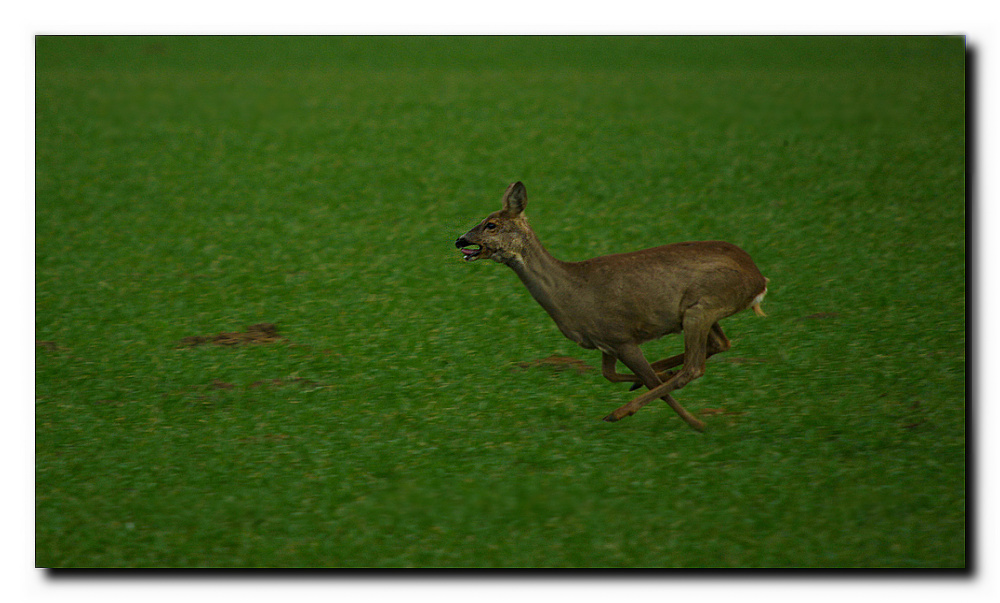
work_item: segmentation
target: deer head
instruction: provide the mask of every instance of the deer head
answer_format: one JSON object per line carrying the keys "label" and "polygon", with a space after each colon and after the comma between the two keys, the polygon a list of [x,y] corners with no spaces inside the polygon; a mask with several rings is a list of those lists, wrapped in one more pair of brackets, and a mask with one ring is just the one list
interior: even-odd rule
{"label": "deer head", "polygon": [[526,190],[522,182],[515,182],[508,187],[503,197],[501,210],[491,214],[471,230],[456,240],[456,245],[461,251],[465,260],[470,261],[488,258],[507,265],[512,265],[521,261],[523,251],[530,242],[533,234],[523,213],[527,203]]}

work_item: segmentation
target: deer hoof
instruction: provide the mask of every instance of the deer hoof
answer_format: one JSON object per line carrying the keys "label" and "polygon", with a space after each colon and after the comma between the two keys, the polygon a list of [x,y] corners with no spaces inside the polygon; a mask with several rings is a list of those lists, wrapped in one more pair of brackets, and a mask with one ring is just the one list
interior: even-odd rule
{"label": "deer hoof", "polygon": [[640,382],[636,382],[631,385],[629,391],[634,391],[642,387],[644,385]]}
{"label": "deer hoof", "polygon": [[604,421],[611,422],[615,422],[621,419],[631,415],[635,413],[635,411],[630,411],[624,407],[618,409],[610,414],[604,418]]}

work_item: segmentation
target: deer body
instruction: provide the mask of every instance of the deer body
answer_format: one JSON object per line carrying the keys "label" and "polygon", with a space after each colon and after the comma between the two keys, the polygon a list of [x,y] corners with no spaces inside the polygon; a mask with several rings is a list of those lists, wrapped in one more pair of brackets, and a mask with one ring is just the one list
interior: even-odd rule
{"label": "deer body", "polygon": [[[524,185],[517,181],[506,190],[501,211],[495,212],[455,242],[468,261],[491,258],[512,268],[538,303],[547,311],[564,335],[584,348],[601,350],[603,376],[614,382],[632,382],[647,386],[650,390],[605,418],[611,422],[632,414],[652,399],[663,398],[696,430],[704,425],[686,411],[668,394],[703,374],[705,358],[730,347],[717,321],[751,307],[762,316],[759,305],[766,291],[766,282],[748,254],[733,244],[720,241],[676,243],[633,252],[602,256],[579,262],[562,262],[548,253],[522,215],[527,202]],[[649,365],[638,346],[642,344],[682,330],[685,334],[685,353]],[[619,360],[634,373],[622,375],[614,371]],[[679,371],[660,372],[683,364]]]}

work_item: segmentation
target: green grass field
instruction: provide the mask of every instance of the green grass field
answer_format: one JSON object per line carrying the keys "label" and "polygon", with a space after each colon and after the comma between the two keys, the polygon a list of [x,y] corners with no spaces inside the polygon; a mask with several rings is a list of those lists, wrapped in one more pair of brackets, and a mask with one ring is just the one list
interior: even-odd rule
{"label": "green grass field", "polygon": [[[39,37],[36,44],[36,264],[35,319],[36,565],[50,567],[966,567],[966,416],[965,47],[962,38],[391,38]],[[709,361],[707,373],[675,396],[709,427],[696,434],[661,402],[615,424],[600,419],[634,395],[600,377],[599,356],[566,340],[509,269],[491,262],[464,264],[452,242],[498,206],[505,186],[516,179],[527,184],[532,225],[553,254],[568,261],[684,240],[726,239],[748,250],[770,282],[764,320],[746,312],[723,322],[734,349]],[[278,337],[219,346],[210,338],[261,323],[276,324]],[[679,351],[678,336],[646,345],[651,360]],[[536,362],[553,355],[576,357],[588,366]]]}

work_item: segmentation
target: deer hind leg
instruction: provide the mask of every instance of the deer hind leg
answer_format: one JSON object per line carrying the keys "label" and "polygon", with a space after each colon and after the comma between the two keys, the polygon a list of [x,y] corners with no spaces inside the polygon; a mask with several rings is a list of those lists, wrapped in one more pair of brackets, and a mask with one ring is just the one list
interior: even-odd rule
{"label": "deer hind leg", "polygon": [[[637,345],[629,345],[616,350],[617,359],[621,361],[638,376],[647,387],[652,391],[662,387],[662,383],[656,373],[646,359]],[[666,392],[651,397],[639,404],[634,404],[637,400],[623,406],[603,419],[612,422],[633,414],[650,401],[661,397],[693,428],[700,431],[704,428],[704,424],[688,412]],[[604,366],[610,365],[613,372],[615,356],[611,356],[611,362],[605,358],[603,362]]]}
{"label": "deer hind leg", "polygon": [[722,330],[718,322],[712,324],[707,343],[707,358],[717,353],[728,351],[731,347],[731,343]]}
{"label": "deer hind leg", "polygon": [[[725,335],[717,321],[712,326],[708,338],[707,344],[706,359],[718,353],[728,351],[731,347],[731,343]],[[657,374],[661,381],[667,381],[675,375],[676,371],[667,371],[683,364],[684,353],[651,363],[651,366]],[[623,381],[628,380],[634,381],[634,385],[630,389],[631,392],[642,386],[641,380],[635,379],[623,379]]]}

